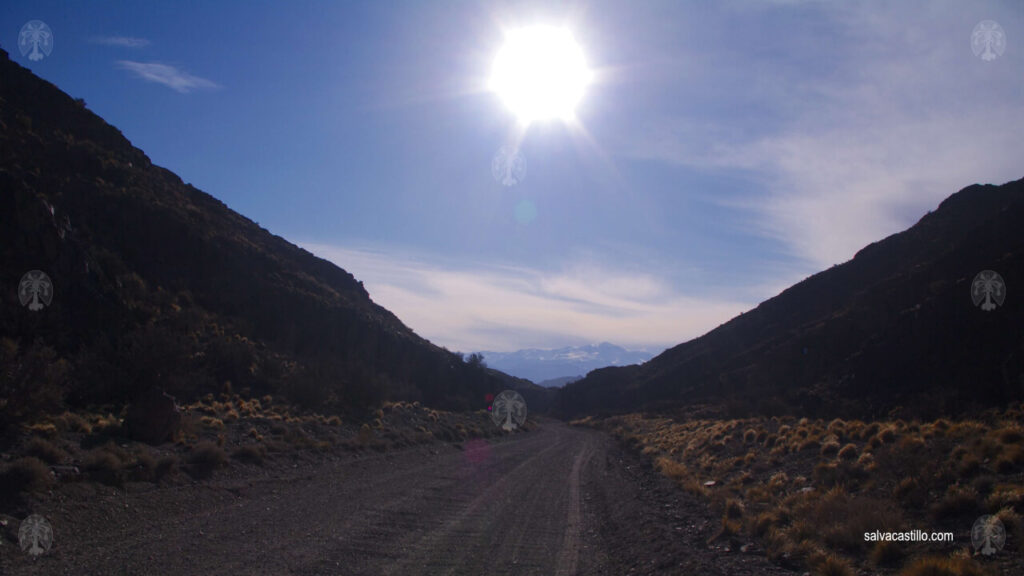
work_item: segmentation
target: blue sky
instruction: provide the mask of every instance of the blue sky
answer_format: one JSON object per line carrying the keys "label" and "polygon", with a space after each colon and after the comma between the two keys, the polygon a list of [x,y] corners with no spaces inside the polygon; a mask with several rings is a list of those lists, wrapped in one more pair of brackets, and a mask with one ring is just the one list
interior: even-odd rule
{"label": "blue sky", "polygon": [[[89,105],[154,160],[270,230],[334,262],[362,279],[373,297],[423,336],[451,349],[508,351],[605,341],[655,351],[700,335],[818,270],[847,260],[864,245],[906,228],[952,192],[975,182],[1001,183],[1024,177],[1024,3],[972,1],[473,2],[60,2],[9,2],[0,7],[0,43],[13,59]],[[516,186],[502,186],[491,175],[491,159],[516,133],[516,120],[486,84],[505,29],[540,23],[567,26],[581,45],[596,78],[576,110],[577,123],[534,123],[521,138],[527,176]],[[35,63],[20,54],[16,39],[24,22],[45,21],[55,37],[52,54]],[[971,32],[983,20],[996,21],[1005,32],[1006,52],[989,62],[973,54]]]}

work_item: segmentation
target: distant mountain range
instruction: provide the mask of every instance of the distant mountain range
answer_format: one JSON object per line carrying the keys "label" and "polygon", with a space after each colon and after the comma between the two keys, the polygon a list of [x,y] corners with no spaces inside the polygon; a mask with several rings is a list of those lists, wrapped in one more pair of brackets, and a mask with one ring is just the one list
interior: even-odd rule
{"label": "distant mountain range", "polygon": [[600,344],[561,348],[549,350],[541,349],[526,349],[506,353],[485,351],[481,352],[488,366],[517,377],[524,378],[547,387],[557,387],[584,376],[592,370],[609,366],[621,366],[641,363],[650,359],[654,354],[644,351],[632,351],[606,342]]}
{"label": "distant mountain range", "polygon": [[[564,415],[645,410],[672,412],[702,410],[732,415],[792,413],[806,415],[853,417],[955,415],[971,409],[1007,405],[1024,397],[1024,179],[1002,185],[972,185],[950,196],[909,229],[863,248],[852,260],[814,275],[700,337],[669,349],[641,366],[604,368],[560,389],[557,403]],[[986,271],[998,272],[1002,279],[996,283]]]}

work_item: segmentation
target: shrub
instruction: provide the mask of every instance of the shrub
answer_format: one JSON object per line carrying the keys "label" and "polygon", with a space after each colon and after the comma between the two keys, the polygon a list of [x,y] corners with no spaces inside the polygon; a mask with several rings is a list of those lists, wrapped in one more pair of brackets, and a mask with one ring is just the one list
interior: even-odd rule
{"label": "shrub", "polygon": [[1003,524],[1008,536],[1007,541],[1007,546],[1015,545],[1018,550],[1022,548],[1021,543],[1021,539],[1024,534],[1024,523],[1020,514],[1009,507],[1004,507],[998,511],[995,515]]}
{"label": "shrub", "polygon": [[837,436],[841,436],[845,431],[847,424],[842,419],[836,418],[831,421],[828,425],[826,429],[829,432]]}
{"label": "shrub", "polygon": [[855,572],[848,562],[840,557],[829,553],[820,559],[813,562],[814,566],[814,574],[817,576],[854,576]]}
{"label": "shrub", "polygon": [[862,440],[867,440],[876,437],[880,429],[880,425],[876,422],[872,422],[864,427],[861,431],[860,438]]}
{"label": "shrub", "polygon": [[979,565],[969,558],[961,556],[955,556],[947,558],[930,556],[915,559],[900,572],[900,576],[988,576],[987,572]]}
{"label": "shrub", "polygon": [[37,458],[48,464],[59,464],[66,456],[65,452],[47,440],[37,437],[33,437],[30,441],[26,450],[26,454]]}
{"label": "shrub", "polygon": [[158,482],[177,473],[179,462],[177,455],[168,455],[163,457],[162,457],[157,461],[154,473],[154,480]]}
{"label": "shrub", "polygon": [[121,473],[122,467],[122,460],[110,450],[104,449],[96,449],[87,454],[84,460],[84,469],[91,480],[113,486],[117,486],[121,485],[123,481]]}
{"label": "shrub", "polygon": [[948,488],[946,493],[942,500],[936,504],[933,511],[936,518],[941,519],[953,518],[974,515],[978,512],[978,494],[973,488],[959,485],[953,485]]}
{"label": "shrub", "polygon": [[261,465],[264,460],[264,449],[259,446],[250,444],[238,448],[232,453],[232,457],[242,462],[257,465]]}
{"label": "shrub", "polygon": [[68,431],[77,433],[92,434],[92,427],[86,419],[79,415],[69,412],[64,412],[55,422],[62,431]]}
{"label": "shrub", "polygon": [[744,506],[740,500],[731,498],[726,501],[723,519],[730,520],[742,519],[744,512]]}
{"label": "shrub", "polygon": [[798,446],[798,451],[813,450],[817,450],[821,448],[821,444],[819,440],[815,438],[810,438],[804,441]]}
{"label": "shrub", "polygon": [[831,547],[852,553],[859,552],[866,544],[862,534],[875,530],[890,531],[898,530],[902,525],[902,518],[897,511],[885,506],[884,502],[860,496],[851,496],[840,488],[833,488],[816,500],[808,502],[803,508],[796,512],[809,523],[815,537]]}
{"label": "shrub", "polygon": [[890,567],[898,565],[904,559],[904,550],[898,543],[890,541],[878,541],[873,547],[869,556],[869,560],[872,565],[878,567]]}
{"label": "shrub", "polygon": [[833,487],[842,483],[842,473],[838,466],[834,463],[824,462],[819,462],[815,467],[813,473],[813,477],[815,484],[828,488]]}
{"label": "shrub", "polygon": [[840,448],[840,444],[834,440],[828,441],[821,447],[820,454],[827,457],[832,456],[838,453]]}
{"label": "shrub", "polygon": [[13,339],[5,338],[0,341],[0,365],[6,368],[0,372],[0,397],[5,400],[0,406],[0,428],[43,414],[54,412],[61,406],[71,368],[67,361],[59,357],[55,351],[38,340],[23,349]]}
{"label": "shrub", "polygon": [[10,464],[0,475],[0,493],[13,495],[25,492],[33,492],[45,490],[53,484],[53,476],[48,466],[37,458],[29,456],[17,459]]}
{"label": "shrub", "polygon": [[1015,425],[1011,425],[996,431],[995,436],[1000,443],[1007,444],[1019,444],[1024,438],[1024,430]]}
{"label": "shrub", "polygon": [[56,426],[50,422],[38,422],[25,427],[30,431],[41,436],[52,438],[59,436],[59,432]]}
{"label": "shrub", "polygon": [[1019,445],[1011,445],[1004,448],[1003,453],[996,459],[994,467],[996,471],[1002,474],[1009,474],[1013,472],[1024,463],[1024,449]]}
{"label": "shrub", "polygon": [[892,426],[888,426],[880,431],[877,436],[882,443],[887,444],[892,444],[896,439],[896,429]]}
{"label": "shrub", "polygon": [[874,457],[870,452],[863,452],[857,459],[857,465],[865,471],[868,472],[873,472],[877,467],[875,462]]}
{"label": "shrub", "polygon": [[893,495],[895,499],[909,509],[919,509],[925,505],[927,498],[927,493],[921,486],[917,479],[913,477],[906,477],[898,483],[894,490]]}
{"label": "shrub", "polygon": [[224,430],[225,426],[224,422],[220,419],[215,417],[209,416],[202,416],[200,420],[202,425],[207,428],[215,430]]}
{"label": "shrub", "polygon": [[973,488],[978,492],[979,496],[986,496],[992,493],[992,491],[995,486],[995,478],[990,475],[984,475],[976,478],[972,483]]}
{"label": "shrub", "polygon": [[858,451],[855,445],[851,443],[847,443],[838,453],[839,460],[848,461],[856,460],[858,456]]}
{"label": "shrub", "polygon": [[143,451],[135,454],[135,459],[130,469],[131,473],[133,479],[139,481],[153,481],[157,465],[156,459],[148,452]]}
{"label": "shrub", "polygon": [[981,467],[981,461],[974,453],[967,453],[962,456],[957,467],[957,471],[960,478],[965,479],[972,477],[980,471]]}
{"label": "shrub", "polygon": [[718,533],[712,536],[708,541],[711,542],[723,537],[735,536],[740,533],[742,526],[742,519],[744,512],[744,508],[741,502],[735,499],[728,499],[725,504],[722,520],[722,526]]}
{"label": "shrub", "polygon": [[216,470],[226,465],[227,461],[227,455],[222,448],[208,441],[202,441],[197,444],[190,450],[188,458],[189,468],[189,472],[194,478],[202,479],[211,477]]}
{"label": "shrub", "polygon": [[1009,507],[1018,510],[1024,509],[1024,488],[1014,485],[1000,485],[995,488],[986,500],[986,509],[993,513],[1005,507]]}

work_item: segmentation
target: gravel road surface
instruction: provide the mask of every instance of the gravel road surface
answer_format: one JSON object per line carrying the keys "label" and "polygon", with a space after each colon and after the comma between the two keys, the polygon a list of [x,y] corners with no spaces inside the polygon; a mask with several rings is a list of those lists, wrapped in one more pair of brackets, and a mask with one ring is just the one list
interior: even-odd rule
{"label": "gravel road surface", "polygon": [[439,444],[359,457],[345,455],[265,467],[236,466],[208,481],[169,486],[135,483],[123,489],[87,483],[65,484],[34,511],[48,517],[55,531],[53,549],[34,560],[20,551],[9,533],[0,547],[0,574],[135,575],[375,575],[513,575],[530,576],[660,574],[790,574],[769,564],[752,546],[743,554],[735,544],[706,544],[718,525],[713,512],[653,472],[647,463],[603,433],[547,420],[536,430],[497,439],[468,441],[459,445]]}

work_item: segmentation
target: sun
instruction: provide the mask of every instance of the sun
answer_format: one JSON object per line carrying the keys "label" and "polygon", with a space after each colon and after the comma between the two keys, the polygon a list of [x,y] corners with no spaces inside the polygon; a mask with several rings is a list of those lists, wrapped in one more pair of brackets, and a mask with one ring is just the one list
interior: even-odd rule
{"label": "sun", "polygon": [[573,120],[575,109],[592,77],[581,48],[567,29],[550,26],[534,26],[507,32],[504,45],[499,51],[494,61],[490,86],[523,124],[552,119]]}

